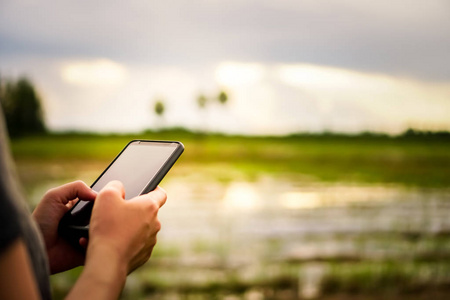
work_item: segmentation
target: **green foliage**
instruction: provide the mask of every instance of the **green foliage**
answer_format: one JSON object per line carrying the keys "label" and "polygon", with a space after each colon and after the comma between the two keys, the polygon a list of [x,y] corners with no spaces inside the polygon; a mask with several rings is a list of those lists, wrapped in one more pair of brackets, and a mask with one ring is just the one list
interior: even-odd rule
{"label": "green foliage", "polygon": [[7,126],[10,137],[16,137],[33,134],[37,134],[46,132],[46,128],[44,120],[44,115],[41,103],[41,100],[32,83],[27,78],[23,77],[16,81],[10,80],[3,80],[0,83],[0,101],[4,113]]}
{"label": "green foliage", "polygon": [[445,140],[445,139],[450,140],[450,132],[446,131],[425,131],[417,130],[412,128],[408,128],[400,137],[406,139],[427,138],[429,138]]}
{"label": "green foliage", "polygon": [[226,102],[228,101],[228,96],[226,92],[225,91],[221,91],[218,96],[218,98],[219,102],[223,105],[227,103]]}
{"label": "green foliage", "polygon": [[12,143],[13,155],[20,161],[38,161],[48,165],[49,160],[60,160],[68,163],[80,160],[109,162],[130,139],[180,140],[185,144],[186,150],[180,160],[180,165],[186,164],[191,168],[195,166],[217,168],[224,178],[231,176],[223,170],[225,164],[229,170],[238,170],[250,178],[256,178],[260,173],[283,174],[303,174],[319,180],[333,182],[337,181],[391,183],[428,187],[448,187],[450,183],[450,139],[430,136],[420,136],[412,138],[360,135],[362,136],[310,135],[283,137],[251,137],[197,134],[181,129],[175,129],[155,132],[148,131],[137,135],[123,135],[63,134],[17,139]]}
{"label": "green foliage", "polygon": [[164,114],[165,108],[164,102],[161,100],[159,100],[155,102],[154,109],[155,113],[159,116],[162,116]]}
{"label": "green foliage", "polygon": [[[448,288],[450,284],[450,265],[449,261],[450,237],[443,226],[440,233],[414,232],[394,224],[390,232],[365,231],[360,234],[352,231],[336,234],[314,232],[309,236],[271,235],[269,240],[261,240],[254,249],[256,264],[234,264],[235,246],[242,238],[239,230],[230,231],[231,238],[212,240],[201,238],[185,244],[166,240],[155,248],[149,263],[131,276],[121,299],[227,299],[296,299],[304,286],[304,271],[310,262],[322,265],[324,270],[317,284],[321,292],[319,299],[448,299]],[[450,140],[448,135],[436,134],[416,134],[412,136],[392,136],[367,133],[355,136],[332,134],[301,134],[283,137],[252,137],[194,133],[182,128],[173,128],[132,135],[105,135],[82,133],[53,134],[15,139],[11,143],[20,176],[26,189],[33,185],[48,188],[57,184],[55,180],[81,178],[90,184],[130,139],[181,140],[187,149],[170,173],[170,178],[179,177],[182,185],[189,186],[193,180],[204,181],[205,189],[195,190],[197,195],[206,194],[209,202],[209,183],[219,184],[223,179],[232,182],[248,181],[250,177],[284,178],[300,187],[308,180],[323,180],[331,182],[374,182],[389,187],[392,183],[423,188],[432,187],[428,198],[434,203],[434,188],[442,188],[442,197],[446,197],[446,191],[450,185]],[[345,249],[355,249],[349,253],[337,251],[329,255],[316,254],[308,258],[298,259],[289,255],[289,239],[298,239],[298,243],[325,245],[345,245]],[[73,284],[78,273],[72,271],[52,276],[54,299],[62,299]],[[297,217],[316,218],[316,212],[326,219],[331,215],[312,210],[308,212],[289,212],[288,216]],[[439,205],[417,207],[425,212],[420,217],[427,221],[428,211],[439,210]],[[355,207],[344,210],[349,219],[361,211]],[[36,189],[28,189],[28,195],[36,194]],[[374,209],[374,218],[379,218],[378,209]],[[205,202],[200,197],[198,204],[203,206]],[[433,220],[432,224],[441,224],[439,220]],[[436,293],[442,293],[443,297],[435,297]],[[384,209],[379,211],[380,215],[386,213]]]}
{"label": "green foliage", "polygon": [[206,96],[202,94],[200,94],[197,98],[197,103],[199,107],[203,109],[206,106],[207,100]]}
{"label": "green foliage", "polygon": [[322,281],[322,292],[325,294],[333,294],[337,293],[346,294],[371,294],[378,293],[382,295],[402,295],[423,292],[428,292],[431,290],[444,290],[447,288],[449,281],[448,271],[449,265],[442,261],[438,263],[425,264],[406,262],[368,262],[357,264],[336,263],[335,265],[331,265],[330,271],[326,274]]}
{"label": "green foliage", "polygon": [[[216,97],[211,97],[211,101],[217,100],[221,105],[225,105],[229,99],[229,98],[228,94],[224,91],[222,89]],[[208,102],[210,102],[206,96],[204,94],[200,94],[197,98],[197,104],[201,109],[205,108]]]}

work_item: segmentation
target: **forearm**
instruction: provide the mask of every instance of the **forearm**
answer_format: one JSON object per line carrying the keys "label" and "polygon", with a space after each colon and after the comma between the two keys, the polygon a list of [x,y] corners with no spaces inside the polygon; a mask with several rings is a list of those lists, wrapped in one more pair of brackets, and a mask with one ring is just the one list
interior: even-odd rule
{"label": "forearm", "polygon": [[25,244],[22,239],[18,239],[0,253],[0,299],[40,299],[36,282],[32,272],[31,266]]}
{"label": "forearm", "polygon": [[85,266],[83,271],[75,285],[70,292],[66,299],[84,299],[82,300],[96,299],[100,300],[105,299],[117,299],[121,292],[125,283],[127,274],[127,265],[122,260],[119,254],[113,249],[109,248],[106,246],[99,245],[93,253],[88,253]]}

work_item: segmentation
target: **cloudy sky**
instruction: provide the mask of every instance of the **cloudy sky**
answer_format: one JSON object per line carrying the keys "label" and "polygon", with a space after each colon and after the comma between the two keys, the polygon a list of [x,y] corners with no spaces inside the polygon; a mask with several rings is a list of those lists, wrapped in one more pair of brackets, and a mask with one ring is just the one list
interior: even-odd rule
{"label": "cloudy sky", "polygon": [[[132,131],[161,126],[178,126],[247,134],[279,134],[302,131],[323,131],[356,132],[368,130],[398,133],[409,127],[437,130],[450,130],[450,2],[446,0],[365,1],[357,0],[306,1],[296,0],[219,0],[199,1],[165,0],[96,1],[0,0],[0,75],[10,77],[26,75],[35,83],[44,102],[47,122],[53,130],[72,129],[106,131]],[[230,99],[224,107],[212,101],[202,110],[197,107],[196,99],[200,93],[214,99],[221,89],[227,91]],[[167,109],[161,119],[154,115],[152,108],[156,99],[163,99]]]}

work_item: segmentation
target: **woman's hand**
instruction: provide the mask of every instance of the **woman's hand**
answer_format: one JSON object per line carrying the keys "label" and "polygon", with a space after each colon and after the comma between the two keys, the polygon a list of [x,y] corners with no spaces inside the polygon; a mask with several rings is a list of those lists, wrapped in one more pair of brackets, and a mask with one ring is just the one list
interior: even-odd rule
{"label": "woman's hand", "polygon": [[75,181],[50,190],[46,193],[41,201],[34,211],[33,216],[39,226],[42,233],[46,248],[50,266],[50,270],[52,274],[64,271],[84,264],[85,259],[85,255],[75,249],[58,235],[58,228],[59,222],[64,215],[74,204],[78,199],[87,200],[94,200],[97,195],[97,193],[91,189],[82,181]]}
{"label": "woman's hand", "polygon": [[117,299],[125,283],[127,274],[143,264],[149,259],[153,248],[156,243],[156,235],[160,228],[160,223],[157,217],[158,210],[166,202],[166,192],[159,187],[147,194],[125,201],[123,185],[116,180],[107,184],[99,193],[94,204],[90,222],[89,241],[87,249],[85,267],[80,277],[68,296],[66,300],[79,299]]}
{"label": "woman's hand", "polygon": [[158,187],[153,191],[126,201],[124,200],[125,192],[122,183],[116,181],[112,181],[105,186],[99,193],[95,201],[91,218],[89,234],[89,244],[87,250],[87,259],[86,264],[88,264],[90,258],[100,254],[104,251],[111,252],[116,256],[126,265],[127,273],[129,273],[146,262],[150,257],[153,248],[156,243],[156,236],[161,227],[157,214],[159,209],[165,202],[167,197],[165,192],[162,188]]}
{"label": "woman's hand", "polygon": [[[97,194],[81,181],[77,181],[49,190],[32,214],[37,222],[42,232],[47,250],[51,272],[55,273],[70,269],[85,263],[85,267],[81,276],[69,294],[67,299],[111,299],[119,296],[125,282],[126,275],[143,264],[149,259],[156,242],[156,236],[161,227],[157,214],[160,207],[166,202],[166,192],[159,187],[147,194],[125,201],[124,196],[125,192],[122,184],[117,181],[110,182]],[[89,235],[86,256],[73,248],[58,235],[58,225],[60,220],[78,199],[95,201],[91,217]],[[86,245],[86,240],[80,240],[80,244]]]}

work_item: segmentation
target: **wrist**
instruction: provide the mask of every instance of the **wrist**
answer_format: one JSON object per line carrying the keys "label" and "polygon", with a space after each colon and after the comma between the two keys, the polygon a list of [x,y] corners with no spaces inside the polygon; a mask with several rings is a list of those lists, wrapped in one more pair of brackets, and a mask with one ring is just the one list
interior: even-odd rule
{"label": "wrist", "polygon": [[[96,237],[94,238],[90,238],[87,244],[86,259],[86,264],[89,260],[98,261],[107,258],[114,261],[118,266],[122,267],[126,270],[128,270],[128,261],[125,254],[123,249],[113,239],[109,238],[100,238]],[[124,273],[128,274],[127,271]]]}
{"label": "wrist", "polygon": [[86,257],[85,267],[83,272],[99,285],[103,285],[109,288],[114,287],[118,288],[119,294],[125,283],[128,271],[128,264],[117,250],[105,243],[97,243],[89,245]]}
{"label": "wrist", "polygon": [[93,240],[93,243],[89,245],[84,269],[80,277],[66,299],[70,300],[75,299],[83,299],[88,300],[93,299],[97,300],[108,299],[117,299],[119,296],[125,284],[127,273],[127,265],[117,250],[112,247],[108,247],[107,243],[96,243]]}

